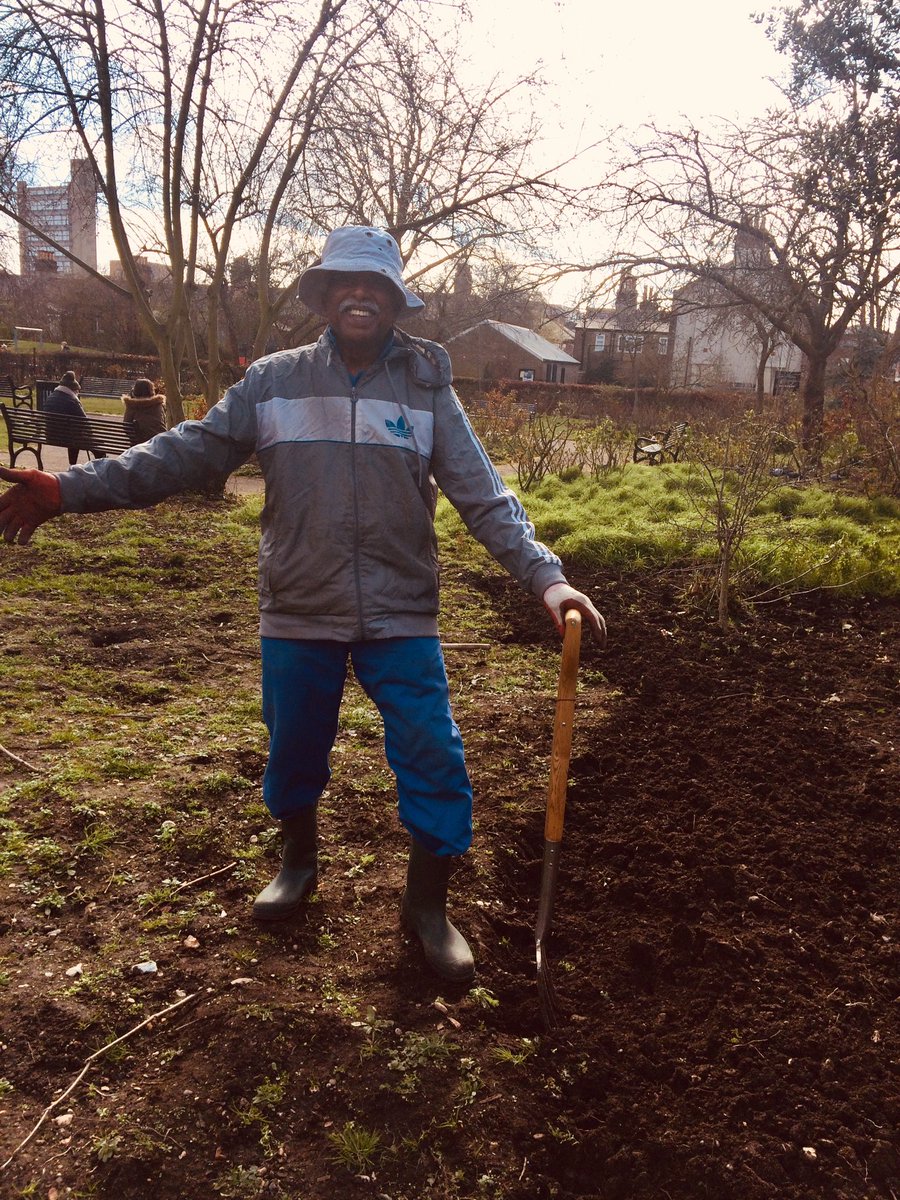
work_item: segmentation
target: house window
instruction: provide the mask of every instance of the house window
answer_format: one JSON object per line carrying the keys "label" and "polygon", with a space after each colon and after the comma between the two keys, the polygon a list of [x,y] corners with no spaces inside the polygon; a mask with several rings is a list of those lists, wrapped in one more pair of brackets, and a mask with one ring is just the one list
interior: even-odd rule
{"label": "house window", "polygon": [[594,343],[594,352],[603,352],[606,348],[606,333],[602,332],[595,334]]}
{"label": "house window", "polygon": [[547,366],[545,378],[548,381],[556,381],[557,377],[557,363],[549,363]]}
{"label": "house window", "polygon": [[658,354],[661,356],[666,356],[668,352],[668,343],[669,341],[668,336],[659,336],[658,343]]}
{"label": "house window", "polygon": [[619,352],[631,354],[638,354],[642,353],[644,341],[643,335],[625,334],[619,334],[617,346]]}

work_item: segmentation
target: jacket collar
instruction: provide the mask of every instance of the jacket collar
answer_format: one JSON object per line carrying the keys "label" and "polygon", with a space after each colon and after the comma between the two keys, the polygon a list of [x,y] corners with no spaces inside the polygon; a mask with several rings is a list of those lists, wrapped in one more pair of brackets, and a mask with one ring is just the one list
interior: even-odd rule
{"label": "jacket collar", "polygon": [[[419,386],[431,388],[450,386],[452,382],[452,369],[449,356],[444,348],[437,343],[412,336],[402,330],[395,328],[376,366],[383,362],[391,363],[404,360],[410,377]],[[329,326],[322,334],[318,344],[325,352],[330,363],[333,356],[340,357],[332,331]]]}

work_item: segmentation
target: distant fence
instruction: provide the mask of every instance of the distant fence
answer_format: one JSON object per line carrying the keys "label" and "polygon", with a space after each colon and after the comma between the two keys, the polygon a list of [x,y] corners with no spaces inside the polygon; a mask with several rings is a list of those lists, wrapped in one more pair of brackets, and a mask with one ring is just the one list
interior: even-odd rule
{"label": "distant fence", "polygon": [[50,379],[58,381],[64,372],[72,370],[78,377],[87,376],[111,379],[121,378],[123,382],[146,376],[155,381],[159,378],[160,369],[158,360],[151,356],[123,355],[105,355],[101,353],[80,353],[76,351],[46,353],[36,350],[18,352],[8,349],[0,353],[0,375],[10,374],[20,384],[32,383],[37,379]]}

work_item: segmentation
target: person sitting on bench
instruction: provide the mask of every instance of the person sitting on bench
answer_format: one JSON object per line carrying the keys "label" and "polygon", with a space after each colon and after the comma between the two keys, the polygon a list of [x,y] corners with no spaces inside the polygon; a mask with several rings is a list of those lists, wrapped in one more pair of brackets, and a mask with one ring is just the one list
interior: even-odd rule
{"label": "person sitting on bench", "polygon": [[[73,371],[66,371],[61,378],[60,382],[43,403],[43,411],[50,414],[87,417],[87,415],[79,399],[80,385]],[[77,463],[80,447],[76,445],[69,445],[67,449],[69,466]],[[105,457],[105,452],[96,452],[96,458]],[[86,426],[86,441],[90,441],[90,434]]]}
{"label": "person sitting on bench", "polygon": [[130,393],[122,395],[125,419],[135,421],[138,442],[144,442],[167,429],[166,418],[165,397],[157,392],[150,379],[141,378],[136,380],[132,386]]}

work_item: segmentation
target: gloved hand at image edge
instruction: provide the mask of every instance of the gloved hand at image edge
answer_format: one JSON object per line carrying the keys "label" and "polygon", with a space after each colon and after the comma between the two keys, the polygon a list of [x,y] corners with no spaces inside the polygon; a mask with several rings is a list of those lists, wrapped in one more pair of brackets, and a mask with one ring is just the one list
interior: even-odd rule
{"label": "gloved hand at image edge", "polygon": [[15,485],[0,494],[0,534],[6,542],[26,545],[39,525],[61,513],[61,494],[58,479],[55,474],[32,469],[16,469],[0,467],[0,478]]}
{"label": "gloved hand at image edge", "polygon": [[564,615],[566,610],[576,608],[588,622],[594,636],[602,648],[606,646],[607,634],[605,620],[587,596],[573,588],[568,583],[554,583],[543,593],[542,601],[549,612],[560,634],[565,633]]}

